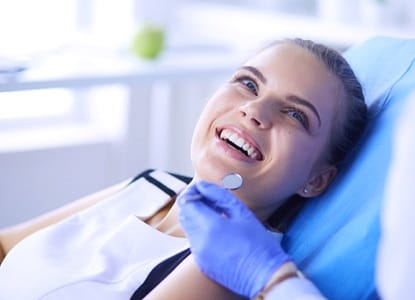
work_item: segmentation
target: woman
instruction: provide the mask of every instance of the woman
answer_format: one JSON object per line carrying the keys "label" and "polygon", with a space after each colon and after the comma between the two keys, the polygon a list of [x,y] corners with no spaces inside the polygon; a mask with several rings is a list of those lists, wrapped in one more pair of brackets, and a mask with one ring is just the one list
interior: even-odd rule
{"label": "woman", "polygon": [[[281,213],[282,205],[292,203],[292,197],[309,198],[317,196],[324,192],[336,174],[337,167],[350,151],[362,132],[366,122],[366,110],[360,85],[349,66],[339,54],[323,46],[307,41],[296,39],[277,42],[260,52],[238,69],[230,80],[212,96],[201,115],[194,131],[191,148],[191,156],[195,174],[194,181],[204,180],[218,184],[224,175],[230,172],[238,172],[244,179],[244,185],[233,193],[248,206],[259,220],[268,225],[285,225],[279,215],[287,216],[288,212]],[[72,230],[66,230],[73,224],[87,224],[90,219],[100,226],[101,216],[111,212],[111,206],[99,203],[100,209],[91,208],[44,230],[40,236],[33,235],[16,246],[0,268],[0,285],[2,280],[8,278],[10,286],[13,275],[18,273],[15,268],[34,247],[40,252],[51,253],[53,257],[43,254],[42,263],[24,272],[38,272],[44,268],[41,280],[51,282],[40,290],[35,288],[37,282],[25,282],[24,286],[29,292],[26,297],[51,299],[69,297],[98,297],[106,299],[119,299],[130,297],[134,292],[132,282],[139,287],[154,266],[147,264],[145,268],[130,268],[130,262],[120,261],[120,256],[135,255],[138,246],[128,248],[128,253],[119,254],[123,247],[112,242],[98,248],[99,240],[89,236],[80,243],[67,242],[66,234],[76,242],[80,237]],[[168,298],[199,299],[204,296],[211,299],[239,297],[206,278],[193,263],[191,254],[182,261],[163,283],[155,288],[150,296],[163,298],[172,285],[177,293]],[[151,234],[163,239],[167,236],[176,238],[168,243],[179,243],[175,250],[183,250],[187,245],[177,217],[178,208],[175,202],[166,214],[163,209],[146,220],[148,224],[153,224]],[[106,230],[112,230],[115,224],[121,224],[111,236],[123,236],[122,242],[137,239],[146,240],[143,236],[134,236],[135,231],[148,229],[138,228],[140,221],[113,217]],[[11,229],[2,235],[6,245],[5,253],[19,240],[34,228],[30,225],[19,231]],[[36,229],[77,211],[82,208],[82,205],[34,224]],[[61,248],[64,254],[50,250],[50,246],[38,241],[42,238],[49,243],[65,243]],[[88,275],[77,280],[76,271],[88,263],[87,270],[94,269]],[[124,185],[118,185],[103,196],[113,195]],[[84,205],[88,206],[103,198],[98,197]],[[13,291],[9,288],[7,299],[13,299]],[[0,297],[3,288],[8,288],[8,283],[0,286]],[[123,189],[114,196],[128,193]],[[161,217],[161,221],[155,223],[153,219]],[[90,256],[82,256],[83,252],[89,252]],[[65,261],[65,270],[61,266],[61,261]],[[92,266],[87,258],[94,259]],[[117,279],[107,281],[109,277]],[[76,258],[79,252],[81,259]]]}

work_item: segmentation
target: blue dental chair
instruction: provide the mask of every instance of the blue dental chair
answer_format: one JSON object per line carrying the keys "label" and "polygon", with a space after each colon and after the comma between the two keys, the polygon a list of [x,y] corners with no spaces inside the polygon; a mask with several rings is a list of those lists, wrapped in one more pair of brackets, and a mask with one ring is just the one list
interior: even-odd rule
{"label": "blue dental chair", "polygon": [[311,279],[324,295],[330,299],[378,299],[374,280],[377,249],[381,234],[380,217],[393,144],[392,140],[395,127],[401,111],[410,99],[409,95],[415,92],[415,39],[402,39],[382,37],[376,37],[346,51],[344,55],[352,67],[363,86],[365,96],[370,112],[370,120],[368,128],[350,167],[340,172],[332,186],[323,196],[308,202],[296,218],[283,239],[283,245],[306,275]]}

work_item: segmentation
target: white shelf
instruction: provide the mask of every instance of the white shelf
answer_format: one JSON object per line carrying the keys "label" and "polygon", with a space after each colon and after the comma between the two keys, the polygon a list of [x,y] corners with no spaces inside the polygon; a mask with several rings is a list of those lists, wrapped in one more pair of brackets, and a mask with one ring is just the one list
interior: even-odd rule
{"label": "white shelf", "polygon": [[0,83],[0,92],[37,89],[60,88],[71,88],[120,83],[130,85],[144,85],[157,80],[205,77],[220,74],[228,74],[236,65],[236,56],[225,51],[224,53],[212,52],[189,51],[181,53],[175,53],[167,51],[156,61],[144,61],[129,55],[116,53],[104,56],[96,55],[60,55],[46,59],[41,63],[11,77],[4,82]]}

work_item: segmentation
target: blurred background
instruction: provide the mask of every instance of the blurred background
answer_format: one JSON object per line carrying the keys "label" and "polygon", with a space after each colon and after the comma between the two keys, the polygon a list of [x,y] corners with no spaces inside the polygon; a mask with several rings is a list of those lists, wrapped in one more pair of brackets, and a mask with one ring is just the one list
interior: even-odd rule
{"label": "blurred background", "polygon": [[[272,40],[296,36],[322,42],[342,51],[372,36],[379,35],[415,38],[415,2],[408,0],[224,0],[208,1],[186,0],[60,0],[0,0],[0,228],[23,221],[85,195],[126,179],[147,168],[157,168],[192,176],[189,149],[193,127],[207,99],[245,58]],[[133,37],[147,23],[162,29],[164,36],[164,48],[154,59],[138,57],[132,49]]]}

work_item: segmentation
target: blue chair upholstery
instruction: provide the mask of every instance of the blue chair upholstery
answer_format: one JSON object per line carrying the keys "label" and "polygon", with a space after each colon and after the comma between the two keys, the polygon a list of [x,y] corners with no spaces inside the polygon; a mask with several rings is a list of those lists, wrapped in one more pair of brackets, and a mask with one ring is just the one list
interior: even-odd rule
{"label": "blue chair upholstery", "polygon": [[348,169],[342,170],[328,191],[318,199],[310,200],[294,221],[283,240],[283,244],[303,271],[329,299],[373,299],[377,297],[374,280],[376,255],[380,234],[380,217],[384,190],[391,154],[393,130],[400,112],[408,96],[415,91],[415,39],[408,40],[382,37],[375,37],[346,51],[345,56],[363,85],[365,97],[370,109],[371,117],[368,129],[362,142],[359,146],[357,155]]}

